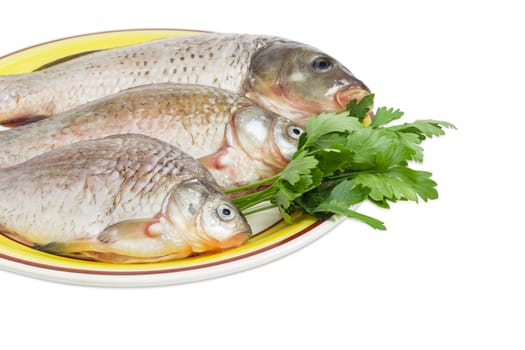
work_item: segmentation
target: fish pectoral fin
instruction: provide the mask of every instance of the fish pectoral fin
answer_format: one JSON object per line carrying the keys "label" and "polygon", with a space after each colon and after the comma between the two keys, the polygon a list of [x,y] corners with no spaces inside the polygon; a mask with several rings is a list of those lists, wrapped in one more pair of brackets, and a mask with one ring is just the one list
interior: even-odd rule
{"label": "fish pectoral fin", "polygon": [[70,241],[58,241],[52,242],[42,245],[34,245],[33,248],[49,253],[57,255],[109,262],[120,262],[125,263],[136,262],[159,261],[188,256],[192,252],[188,245],[182,245],[163,240],[159,227],[151,226],[160,221],[156,218],[150,218],[148,219],[140,219],[128,220],[117,223],[108,227],[95,238],[74,240]]}
{"label": "fish pectoral fin", "polygon": [[219,185],[228,188],[234,187],[240,184],[245,184],[245,175],[248,171],[249,174],[253,173],[254,162],[243,152],[231,146],[227,146],[215,153],[199,158],[198,160],[205,168],[209,170]]}
{"label": "fish pectoral fin", "polygon": [[162,233],[162,226],[158,218],[152,218],[148,219],[138,219],[123,221],[108,227],[97,237],[97,243],[101,248],[90,253],[91,256],[98,260],[112,262],[124,262],[128,263],[137,262],[150,262],[167,260],[186,257],[192,253],[191,246],[186,243],[182,240],[175,240],[167,239]]}
{"label": "fish pectoral fin", "polygon": [[219,168],[220,164],[220,159],[222,155],[223,151],[220,151],[200,158],[198,160],[206,169],[210,170]]}
{"label": "fish pectoral fin", "polygon": [[235,148],[230,146],[226,146],[216,152],[198,159],[201,164],[208,169],[215,169],[219,170],[238,166],[240,160],[242,160],[246,157],[239,150]]}
{"label": "fish pectoral fin", "polygon": [[150,230],[150,226],[160,221],[156,218],[149,218],[147,219],[135,219],[122,221],[107,227],[104,231],[99,234],[97,240],[103,243],[113,243],[122,240],[135,240],[147,238],[155,238],[160,235],[156,232]]}
{"label": "fish pectoral fin", "polygon": [[142,240],[146,238],[155,238],[159,236],[149,229],[151,225],[158,222],[158,219],[153,219],[136,219],[123,221],[108,227],[102,232],[98,236],[96,240],[90,239],[84,239],[68,241],[56,241],[41,245],[34,245],[33,248],[42,251],[54,254],[63,255],[92,251],[102,252],[108,250],[109,245],[119,241]]}

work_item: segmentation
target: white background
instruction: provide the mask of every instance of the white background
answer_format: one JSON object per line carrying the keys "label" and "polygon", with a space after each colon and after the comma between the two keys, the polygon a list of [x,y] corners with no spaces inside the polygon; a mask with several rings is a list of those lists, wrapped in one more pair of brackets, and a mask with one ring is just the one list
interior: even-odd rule
{"label": "white background", "polygon": [[183,348],[274,349],[294,348],[369,349],[525,349],[525,240],[522,169],[524,146],[524,96],[523,12],[512,1],[438,1],[432,5],[421,2],[335,1],[294,2],[259,0],[238,4],[226,1],[127,1],[126,5],[92,0],[84,2],[10,1],[2,3],[0,26],[0,56],[35,44],[72,35],[109,30],[139,28],[179,28],[281,35],[316,46],[342,61],[376,93],[376,104],[400,108],[406,112],[406,120],[429,118],[453,121],[459,129],[444,137],[427,142],[424,169],[430,170],[439,184],[440,199],[430,203],[395,205],[389,212],[365,205],[360,209],[387,222],[388,232],[379,232],[349,220],[310,246],[268,265],[218,279],[170,287],[123,289],[80,287],[42,281],[0,271],[0,349],[95,349]]}

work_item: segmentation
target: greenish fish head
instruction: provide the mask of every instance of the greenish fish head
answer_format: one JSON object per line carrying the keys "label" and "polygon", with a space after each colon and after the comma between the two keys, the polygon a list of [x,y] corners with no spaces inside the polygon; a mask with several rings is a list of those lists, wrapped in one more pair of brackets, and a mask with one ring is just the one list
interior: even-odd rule
{"label": "greenish fish head", "polygon": [[205,179],[192,179],[177,185],[171,192],[164,209],[163,214],[172,227],[192,248],[193,252],[218,251],[239,246],[248,240],[252,235],[251,229],[243,215],[224,194],[218,190],[216,185],[210,184]]}
{"label": "greenish fish head", "polygon": [[354,76],[350,71],[334,58],[312,47],[300,43],[285,41],[275,41],[260,49],[252,57],[249,76],[244,88],[246,96],[256,101],[261,105],[300,124],[304,124],[305,119],[321,112],[340,112],[345,110],[347,104],[352,100],[359,100],[371,93],[366,85]]}

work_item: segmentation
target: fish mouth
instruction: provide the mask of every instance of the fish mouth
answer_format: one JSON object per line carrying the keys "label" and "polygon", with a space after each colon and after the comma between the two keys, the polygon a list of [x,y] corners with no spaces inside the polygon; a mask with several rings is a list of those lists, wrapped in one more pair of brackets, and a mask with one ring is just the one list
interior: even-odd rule
{"label": "fish mouth", "polygon": [[359,102],[366,96],[370,94],[369,89],[364,86],[365,85],[356,87],[352,85],[350,86],[344,87],[338,91],[336,93],[334,97],[335,102],[341,109],[345,110],[347,105],[353,100]]}
{"label": "fish mouth", "polygon": [[220,249],[227,249],[237,247],[245,243],[252,235],[250,232],[240,232],[227,239],[220,242]]}

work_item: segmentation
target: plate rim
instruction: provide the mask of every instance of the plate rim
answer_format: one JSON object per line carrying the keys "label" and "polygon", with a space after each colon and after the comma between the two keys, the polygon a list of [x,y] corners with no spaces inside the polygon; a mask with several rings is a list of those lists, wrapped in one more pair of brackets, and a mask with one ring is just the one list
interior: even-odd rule
{"label": "plate rim", "polygon": [[297,232],[289,238],[274,244],[240,256],[211,263],[184,269],[171,269],[160,271],[144,271],[124,273],[109,272],[105,273],[96,273],[92,271],[66,271],[54,268],[49,268],[44,264],[35,264],[0,253],[0,269],[25,276],[47,281],[76,285],[103,287],[145,287],[164,286],[203,281],[237,273],[261,266],[296,252],[319,239],[345,220],[340,217],[334,216],[326,220],[317,220],[311,225]]}
{"label": "plate rim", "polygon": [[22,52],[42,46],[52,44],[57,42],[90,36],[107,34],[128,32],[143,31],[181,31],[188,32],[207,33],[211,33],[210,31],[202,30],[187,29],[177,28],[137,28],[133,29],[129,29],[111,30],[73,35],[56,39],[49,40],[47,41],[32,45],[26,47],[0,56],[0,60],[4,59]]}

